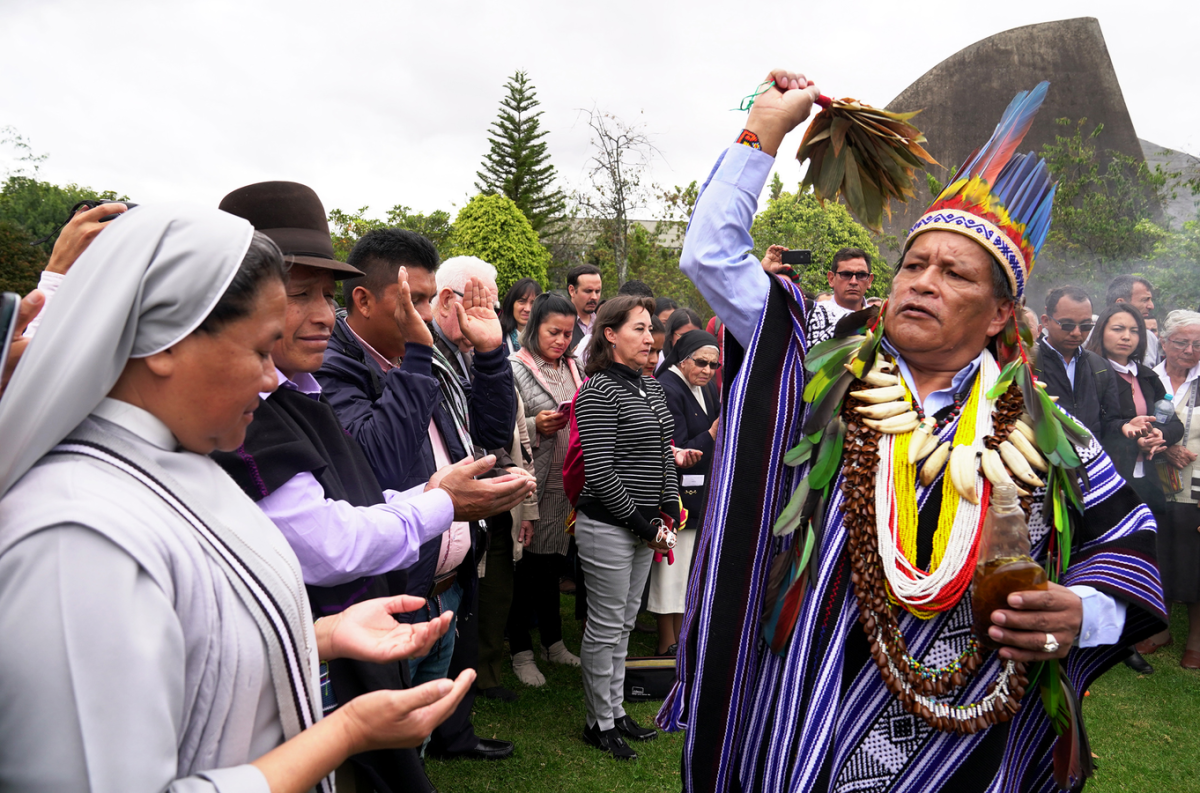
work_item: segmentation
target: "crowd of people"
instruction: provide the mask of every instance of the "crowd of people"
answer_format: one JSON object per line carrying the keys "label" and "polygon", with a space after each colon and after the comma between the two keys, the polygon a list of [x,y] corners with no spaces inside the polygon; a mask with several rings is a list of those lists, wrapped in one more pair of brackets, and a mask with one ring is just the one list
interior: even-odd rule
{"label": "crowd of people", "polygon": [[[786,661],[757,648],[781,574],[765,565],[794,547],[769,531],[791,491],[780,445],[798,440],[803,406],[778,373],[800,369],[802,352],[881,316],[870,253],[844,247],[825,264],[829,293],[802,294],[777,244],[760,261],[747,253],[749,220],[779,138],[808,113],[814,90],[803,78],[782,72],[704,188],[685,246],[683,265],[717,312],[711,320],[631,279],[607,299],[601,270],[580,264],[551,292],[527,277],[498,294],[495,266],[472,256],[441,260],[430,240],[399,227],[369,231],[338,261],[318,194],[299,183],[267,182],[234,189],[216,206],[81,207],[64,227],[36,292],[23,298],[0,387],[0,699],[0,786],[6,789],[241,790],[432,790],[422,758],[505,759],[513,742],[476,735],[471,718],[475,696],[512,701],[521,695],[503,684],[506,662],[523,687],[547,686],[543,663],[579,667],[584,693],[583,740],[619,760],[638,757],[630,743],[657,737],[624,710],[625,661],[639,612],[656,615],[658,655],[678,659],[680,680],[659,720],[672,730],[695,718],[684,755],[686,789],[771,789],[778,774],[828,775],[782,747],[802,732],[821,747],[838,712],[868,735],[907,708],[930,745],[962,738],[914,693],[892,700],[869,660],[883,645],[853,634],[848,572],[827,548],[856,531],[840,500],[858,498],[849,483],[808,501],[806,519],[825,520],[810,560],[812,601],[793,614],[797,633]],[[1101,444],[1082,461],[1110,502],[1088,501],[1082,574],[1001,614],[991,631],[1006,648],[980,664],[1023,693],[1018,663],[1064,658],[1071,647],[1120,646],[1126,664],[1150,674],[1145,656],[1170,643],[1148,573],[1143,601],[1088,569],[1089,553],[1113,566],[1138,553],[1153,514],[1163,598],[1188,604],[1187,669],[1200,668],[1199,422],[1192,415],[1200,388],[1200,312],[1172,310],[1157,331],[1152,283],[1125,275],[1109,284],[1103,310],[1074,285],[1050,289],[1040,316],[1021,305],[1026,271],[1005,270],[960,233],[935,229],[912,234],[894,281],[878,379],[898,384],[936,433],[950,433],[999,370],[986,346],[1010,316],[1032,339],[1032,370],[1044,390]],[[960,503],[947,486],[913,527],[918,543],[937,544],[942,501]],[[989,769],[1027,767],[998,745],[970,744]],[[582,645],[564,642],[561,594],[573,592]],[[837,748],[847,785],[872,750]],[[920,625],[927,648],[948,640],[942,617]],[[884,618],[859,594],[864,625]],[[838,675],[812,672],[833,657]]]}

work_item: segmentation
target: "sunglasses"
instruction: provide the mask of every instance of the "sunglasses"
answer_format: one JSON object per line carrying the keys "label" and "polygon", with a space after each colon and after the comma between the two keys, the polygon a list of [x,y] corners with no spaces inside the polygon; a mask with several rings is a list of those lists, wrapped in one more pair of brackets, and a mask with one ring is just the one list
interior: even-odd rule
{"label": "sunglasses", "polygon": [[716,371],[720,366],[720,361],[701,361],[693,358],[689,358],[692,362],[695,365],[702,368],[706,367]]}
{"label": "sunglasses", "polygon": [[868,272],[852,271],[840,271],[833,274],[843,281],[851,281],[855,279],[864,281],[869,279],[872,277],[872,273]]}
{"label": "sunglasses", "polygon": [[1049,318],[1066,333],[1073,333],[1077,328],[1084,333],[1090,333],[1095,326],[1094,322],[1077,323],[1070,321],[1060,321],[1052,317]]}

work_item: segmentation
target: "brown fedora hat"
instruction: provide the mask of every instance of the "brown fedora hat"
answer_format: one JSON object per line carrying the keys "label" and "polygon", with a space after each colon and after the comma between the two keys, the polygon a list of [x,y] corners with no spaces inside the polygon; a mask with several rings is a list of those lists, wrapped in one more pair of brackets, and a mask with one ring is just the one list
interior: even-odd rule
{"label": "brown fedora hat", "polygon": [[348,276],[362,276],[361,271],[335,258],[325,211],[317,194],[309,187],[295,182],[274,181],[252,184],[232,191],[221,200],[219,209],[247,220],[259,231],[271,238],[280,248],[290,263],[325,269]]}

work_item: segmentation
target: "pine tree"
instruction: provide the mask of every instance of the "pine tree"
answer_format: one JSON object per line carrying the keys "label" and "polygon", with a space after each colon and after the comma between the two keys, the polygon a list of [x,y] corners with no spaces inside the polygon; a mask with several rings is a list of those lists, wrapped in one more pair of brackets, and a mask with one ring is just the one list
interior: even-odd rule
{"label": "pine tree", "polygon": [[489,132],[490,150],[477,174],[476,189],[485,194],[501,194],[512,200],[527,218],[540,237],[547,231],[553,220],[564,212],[566,201],[563,191],[553,188],[557,173],[549,160],[545,138],[547,132],[539,127],[542,111],[534,111],[540,104],[525,72],[517,71],[506,83],[507,95],[501,101],[500,111]]}

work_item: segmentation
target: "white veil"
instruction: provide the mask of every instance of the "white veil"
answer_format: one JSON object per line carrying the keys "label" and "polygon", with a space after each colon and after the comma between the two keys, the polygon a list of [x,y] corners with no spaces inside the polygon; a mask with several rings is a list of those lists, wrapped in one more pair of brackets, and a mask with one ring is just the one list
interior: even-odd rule
{"label": "white veil", "polygon": [[88,416],[114,386],[129,358],[146,357],[174,345],[196,329],[226,291],[250,245],[254,230],[248,221],[216,209],[184,205],[139,206],[111,222],[73,266],[45,311],[44,318],[14,373],[0,403],[0,497],[8,491],[25,472]]}

